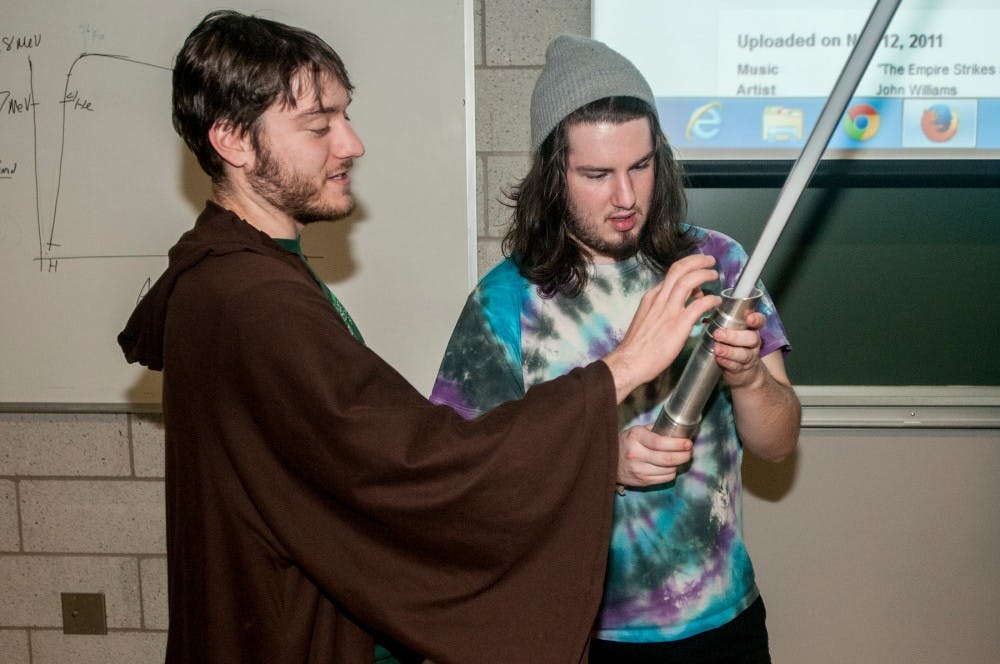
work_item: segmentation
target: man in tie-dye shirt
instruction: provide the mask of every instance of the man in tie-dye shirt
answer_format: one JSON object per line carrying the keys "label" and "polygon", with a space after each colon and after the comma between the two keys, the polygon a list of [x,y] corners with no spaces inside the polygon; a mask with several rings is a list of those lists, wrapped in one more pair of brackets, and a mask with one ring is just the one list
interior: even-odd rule
{"label": "man in tie-dye shirt", "polygon": [[[563,35],[550,44],[531,102],[533,164],[526,178],[509,194],[515,211],[503,245],[508,258],[488,273],[470,296],[449,342],[431,398],[473,418],[505,401],[519,398],[532,386],[586,364],[618,345],[643,295],[679,257],[695,252],[714,256],[722,288],[733,287],[747,258],[741,246],[723,234],[683,223],[686,206],[679,168],[661,131],[649,85],[630,62],[598,41]],[[783,355],[790,346],[771,299],[765,292],[757,312],[746,315],[747,330],[717,330],[715,355],[723,376],[708,402],[695,440],[649,436],[649,429],[702,333],[702,324],[692,327],[685,352],[658,379],[637,389],[618,407],[624,454],[603,598],[590,649],[590,662],[770,662],[764,610],[742,534],[741,460],[744,448],[766,459],[780,460],[795,450],[801,410],[784,369]],[[650,468],[642,452],[650,446],[675,450],[685,462],[669,468]],[[664,482],[652,488],[630,489],[630,477],[660,472]]]}

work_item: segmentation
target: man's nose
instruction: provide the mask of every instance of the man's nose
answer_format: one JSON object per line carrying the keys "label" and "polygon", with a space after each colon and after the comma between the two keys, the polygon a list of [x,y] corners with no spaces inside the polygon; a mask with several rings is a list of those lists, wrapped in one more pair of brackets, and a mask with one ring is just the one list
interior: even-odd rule
{"label": "man's nose", "polygon": [[616,178],[614,182],[614,189],[611,202],[616,207],[626,209],[630,209],[634,206],[636,198],[633,184],[630,176],[626,174]]}
{"label": "man's nose", "polygon": [[360,138],[351,125],[345,122],[342,128],[342,131],[338,132],[335,140],[331,148],[335,156],[341,159],[356,158],[363,156],[365,152],[364,146]]}

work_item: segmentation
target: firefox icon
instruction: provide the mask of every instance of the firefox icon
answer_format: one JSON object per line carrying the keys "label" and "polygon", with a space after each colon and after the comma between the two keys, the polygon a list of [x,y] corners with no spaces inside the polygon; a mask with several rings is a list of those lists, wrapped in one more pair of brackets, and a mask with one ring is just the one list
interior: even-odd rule
{"label": "firefox icon", "polygon": [[945,104],[934,104],[923,111],[920,123],[921,129],[926,138],[934,142],[942,143],[948,141],[956,134],[959,124],[959,118],[957,112]]}

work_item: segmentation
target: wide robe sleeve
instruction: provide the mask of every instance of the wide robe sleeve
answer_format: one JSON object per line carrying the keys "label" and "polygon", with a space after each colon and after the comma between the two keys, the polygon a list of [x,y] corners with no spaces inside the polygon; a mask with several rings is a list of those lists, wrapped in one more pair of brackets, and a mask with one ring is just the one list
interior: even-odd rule
{"label": "wide robe sleeve", "polygon": [[[600,600],[610,529],[617,450],[613,383],[606,365],[598,362],[530,390],[522,401],[507,403],[474,420],[466,421],[447,407],[432,405],[376,354],[353,339],[326,300],[308,279],[288,275],[245,280],[208,310],[196,284],[177,284],[169,327],[176,331],[166,359],[165,415],[210,421],[235,476],[229,491],[239,493],[240,516],[279,565],[293,565],[351,620],[383,633],[438,662],[578,662],[585,650],[592,620]],[[176,386],[185,374],[201,378],[195,394],[181,395]],[[226,273],[259,275],[252,265]],[[264,260],[247,254],[229,261]]]}

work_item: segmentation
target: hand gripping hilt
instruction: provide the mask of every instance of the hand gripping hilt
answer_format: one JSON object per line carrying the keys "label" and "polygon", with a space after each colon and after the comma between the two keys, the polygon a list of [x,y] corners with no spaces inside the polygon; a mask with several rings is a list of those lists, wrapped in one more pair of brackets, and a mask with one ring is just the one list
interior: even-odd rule
{"label": "hand gripping hilt", "polygon": [[714,310],[704,326],[703,334],[691,355],[677,383],[666,400],[653,427],[653,431],[662,435],[686,438],[693,438],[701,421],[702,412],[721,375],[721,370],[715,359],[714,350],[717,343],[712,334],[718,329],[746,329],[745,317],[747,313],[755,310],[762,296],[762,290],[755,288],[748,297],[738,298],[732,296],[732,288],[722,291],[722,303]]}

